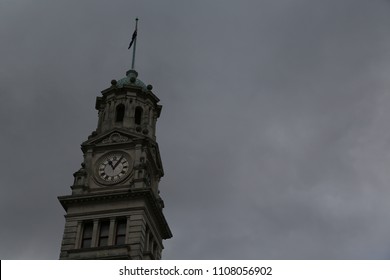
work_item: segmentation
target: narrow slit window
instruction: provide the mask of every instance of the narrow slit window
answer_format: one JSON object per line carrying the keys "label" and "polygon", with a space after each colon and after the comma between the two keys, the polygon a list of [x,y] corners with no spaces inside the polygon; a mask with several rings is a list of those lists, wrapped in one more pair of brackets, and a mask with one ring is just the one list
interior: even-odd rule
{"label": "narrow slit window", "polygon": [[106,246],[108,245],[109,229],[110,222],[108,221],[102,221],[100,225],[99,238],[99,246]]}
{"label": "narrow slit window", "polygon": [[116,245],[118,245],[125,244],[126,230],[126,225],[127,223],[125,219],[121,219],[117,221],[116,227],[115,244]]}
{"label": "narrow slit window", "polygon": [[116,108],[116,119],[115,117],[116,122],[122,122],[124,118],[125,112],[125,106],[123,104],[119,104]]}
{"label": "narrow slit window", "polygon": [[92,241],[93,223],[91,222],[85,222],[83,226],[83,232],[82,237],[81,248],[90,248],[91,246]]}
{"label": "narrow slit window", "polygon": [[136,124],[140,125],[141,123],[142,118],[143,110],[142,108],[138,106],[137,108],[136,106],[135,113],[135,124]]}

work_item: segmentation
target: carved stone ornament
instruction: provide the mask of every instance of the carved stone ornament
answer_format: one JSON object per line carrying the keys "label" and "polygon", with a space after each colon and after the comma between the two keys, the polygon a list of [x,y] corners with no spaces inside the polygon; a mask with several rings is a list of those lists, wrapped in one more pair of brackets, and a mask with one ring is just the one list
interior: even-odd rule
{"label": "carved stone ornament", "polygon": [[118,133],[112,133],[109,137],[104,139],[102,142],[103,144],[114,143],[118,143],[125,142],[129,141],[129,138],[121,135]]}

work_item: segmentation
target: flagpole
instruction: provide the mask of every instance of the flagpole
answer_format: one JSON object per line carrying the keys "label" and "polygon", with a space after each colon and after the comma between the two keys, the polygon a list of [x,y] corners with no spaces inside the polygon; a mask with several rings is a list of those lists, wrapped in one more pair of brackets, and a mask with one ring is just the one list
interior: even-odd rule
{"label": "flagpole", "polygon": [[[134,70],[135,58],[136,47],[137,35],[134,40],[133,53],[132,60],[132,64],[131,69]],[[136,18],[136,23],[135,32],[137,32],[138,20],[138,18]]]}

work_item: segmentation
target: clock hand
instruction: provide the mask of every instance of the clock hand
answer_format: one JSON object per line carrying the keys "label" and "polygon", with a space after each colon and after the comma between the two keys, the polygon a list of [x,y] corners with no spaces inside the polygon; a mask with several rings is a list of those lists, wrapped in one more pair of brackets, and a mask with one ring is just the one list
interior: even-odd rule
{"label": "clock hand", "polygon": [[122,155],[118,161],[117,161],[113,167],[113,170],[118,166],[121,160],[122,160],[124,156]]}
{"label": "clock hand", "polygon": [[108,163],[112,168],[114,171],[115,167],[113,165],[111,160],[109,160]]}

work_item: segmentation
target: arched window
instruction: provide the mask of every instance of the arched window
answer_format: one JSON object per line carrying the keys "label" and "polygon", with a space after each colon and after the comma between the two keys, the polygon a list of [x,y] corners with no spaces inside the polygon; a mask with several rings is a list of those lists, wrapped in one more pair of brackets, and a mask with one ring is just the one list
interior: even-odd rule
{"label": "arched window", "polygon": [[116,108],[116,119],[115,117],[116,122],[122,122],[124,118],[125,110],[125,106],[123,104],[119,104]]}
{"label": "arched window", "polygon": [[137,108],[136,106],[135,113],[135,124],[136,124],[140,125],[141,123],[142,118],[143,110],[142,108],[138,106]]}

